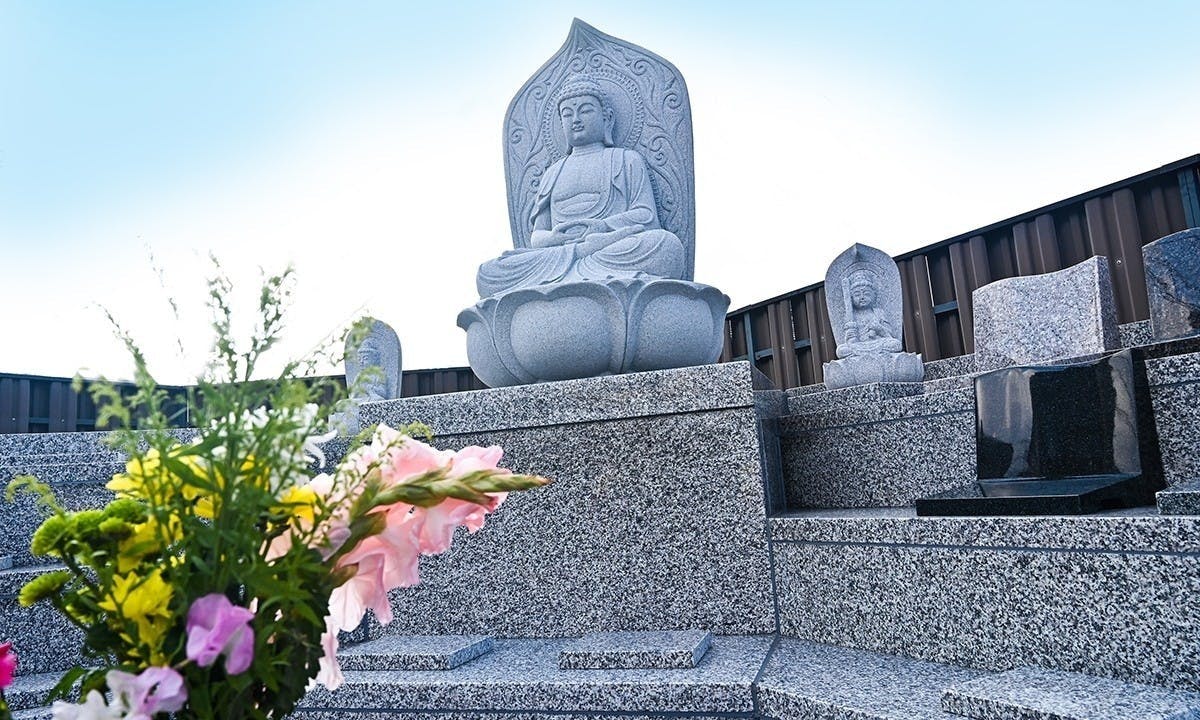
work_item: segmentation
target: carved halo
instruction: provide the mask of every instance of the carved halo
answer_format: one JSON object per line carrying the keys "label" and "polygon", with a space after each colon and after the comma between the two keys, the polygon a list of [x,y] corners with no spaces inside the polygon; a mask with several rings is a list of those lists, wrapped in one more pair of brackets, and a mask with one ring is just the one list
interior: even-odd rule
{"label": "carved halo", "polygon": [[566,155],[569,146],[558,113],[558,92],[562,87],[579,79],[583,76],[597,83],[605,95],[605,100],[614,112],[613,142],[615,147],[636,148],[645,124],[643,101],[636,82],[630,77],[609,68],[598,68],[582,73],[566,76],[544,104],[541,126],[542,137],[549,154],[549,165]]}

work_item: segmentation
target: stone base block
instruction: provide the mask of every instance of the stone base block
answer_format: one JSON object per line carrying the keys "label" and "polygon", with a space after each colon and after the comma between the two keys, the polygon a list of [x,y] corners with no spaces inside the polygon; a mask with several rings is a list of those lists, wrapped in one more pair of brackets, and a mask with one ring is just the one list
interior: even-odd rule
{"label": "stone base block", "polygon": [[951,490],[975,479],[973,392],[967,388],[950,392],[910,397],[786,418],[780,422],[784,485],[789,508],[830,508],[908,506],[919,498]]}
{"label": "stone base block", "polygon": [[995,671],[1035,664],[1051,668],[1191,691],[1200,690],[1200,518],[1128,511],[1101,516],[998,518],[920,518],[907,511],[814,512],[771,521],[782,634],[811,641]]}
{"label": "stone base block", "polygon": [[559,667],[563,669],[680,669],[696,667],[713,642],[710,632],[699,630],[682,631],[659,631],[600,633],[591,633],[564,646],[559,655]]}
{"label": "stone base block", "polygon": [[393,594],[396,617],[389,634],[485,634],[497,637],[577,637],[589,632],[706,628],[718,634],[751,634],[775,631],[766,533],[766,492],[763,478],[772,463],[759,420],[761,409],[782,404],[762,401],[762,396],[781,397],[779,391],[755,389],[756,377],[747,363],[727,364],[398,400],[363,405],[364,421],[403,424],[418,419],[431,425],[442,448],[498,444],[506,450],[502,466],[552,477],[553,484],[534,491],[512,494],[476,535],[461,534],[446,554],[422,559],[421,585]]}
{"label": "stone base block", "polygon": [[1128,683],[1035,667],[1028,667],[967,681],[947,689],[942,700],[942,708],[948,712],[978,720],[1041,720],[1045,718],[1060,720],[1186,720],[1200,716],[1200,694],[1167,690],[1157,687]]}

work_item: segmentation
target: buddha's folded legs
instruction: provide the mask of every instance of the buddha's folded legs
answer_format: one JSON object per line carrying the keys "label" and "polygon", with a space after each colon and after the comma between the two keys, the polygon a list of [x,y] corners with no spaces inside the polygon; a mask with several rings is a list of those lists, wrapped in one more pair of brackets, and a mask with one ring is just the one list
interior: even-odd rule
{"label": "buddha's folded legs", "polygon": [[686,257],[682,242],[673,234],[663,229],[652,229],[620,240],[578,260],[566,279],[601,281],[608,278],[654,277],[668,279],[680,279],[684,276]]}
{"label": "buddha's folded legs", "polygon": [[572,266],[576,251],[570,246],[556,246],[539,249],[522,249],[507,252],[498,258],[486,262],[481,265],[477,274],[477,287],[480,297],[487,297],[515,289],[562,281]]}

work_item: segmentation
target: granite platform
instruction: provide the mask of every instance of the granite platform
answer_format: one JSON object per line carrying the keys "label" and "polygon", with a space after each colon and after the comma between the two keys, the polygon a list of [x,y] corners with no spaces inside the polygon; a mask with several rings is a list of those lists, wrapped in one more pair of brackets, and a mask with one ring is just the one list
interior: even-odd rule
{"label": "granite platform", "polygon": [[451,671],[346,671],[346,685],[333,692],[317,687],[303,700],[301,717],[310,719],[339,717],[329,712],[352,708],[362,712],[426,712],[449,713],[449,717],[471,717],[471,713],[491,711],[538,714],[587,713],[656,715],[666,713],[719,716],[754,714],[753,682],[766,659],[772,641],[771,637],[718,637],[701,663],[696,668],[647,670],[560,670],[557,659],[570,640],[558,639],[497,640],[492,652]]}
{"label": "granite platform", "polygon": [[1149,509],[1080,517],[919,518],[907,510],[813,511],[771,521],[781,634],[799,639],[987,670],[1007,670],[1027,664],[1193,691],[1200,689],[1200,517],[1162,516]]}
{"label": "granite platform", "polygon": [[1200,694],[1165,690],[1161,688],[1128,683],[1036,667],[1026,667],[999,674],[966,681],[948,688],[942,698],[942,707],[949,712],[976,720],[1194,720],[1200,717]]}
{"label": "granite platform", "polygon": [[1157,506],[1161,514],[1168,515],[1200,515],[1200,478],[1179,482],[1168,488],[1157,493]]}
{"label": "granite platform", "polygon": [[362,421],[401,425],[419,419],[432,427],[439,447],[500,444],[505,450],[504,466],[553,478],[551,486],[511,496],[480,533],[460,536],[446,554],[422,559],[420,586],[394,592],[396,619],[385,632],[400,634],[484,634],[496,637],[576,637],[592,631],[679,630],[706,628],[716,634],[756,634],[776,631],[766,530],[767,487],[775,450],[759,418],[782,407],[782,395],[745,362],[363,404]]}

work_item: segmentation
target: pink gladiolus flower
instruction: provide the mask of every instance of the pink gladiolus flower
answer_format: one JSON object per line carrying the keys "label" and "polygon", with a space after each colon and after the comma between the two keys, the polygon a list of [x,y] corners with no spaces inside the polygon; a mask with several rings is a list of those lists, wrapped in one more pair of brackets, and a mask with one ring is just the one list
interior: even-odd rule
{"label": "pink gladiolus flower", "polygon": [[382,623],[387,624],[392,618],[390,606],[383,580],[386,561],[384,552],[374,545],[369,545],[365,543],[339,561],[339,566],[357,565],[357,575],[331,592],[329,605],[330,615],[337,629],[351,631],[359,625],[367,609],[373,610]]}
{"label": "pink gladiolus flower", "polygon": [[182,676],[171,667],[149,667],[136,676],[117,670],[111,670],[106,675],[106,681],[113,694],[113,707],[123,713],[124,720],[151,720],[155,714],[162,712],[175,712],[182,708],[187,699],[187,693]]}
{"label": "pink gladiolus flower", "polygon": [[186,625],[187,637],[186,656],[202,667],[211,666],[222,653],[226,656],[225,668],[228,674],[235,675],[245,671],[252,663],[254,652],[254,633],[249,624],[255,615],[250,610],[234,605],[222,594],[215,593],[196,599],[189,609]]}
{"label": "pink gladiolus flower", "polygon": [[341,671],[336,655],[338,647],[337,635],[338,631],[333,617],[326,617],[327,628],[321,637],[324,654],[319,660],[319,672],[314,681],[321,683],[330,691],[338,689],[344,682],[344,677]]}
{"label": "pink gladiolus flower", "polygon": [[11,652],[12,644],[11,642],[0,644],[0,691],[11,685],[18,664],[16,655]]}

